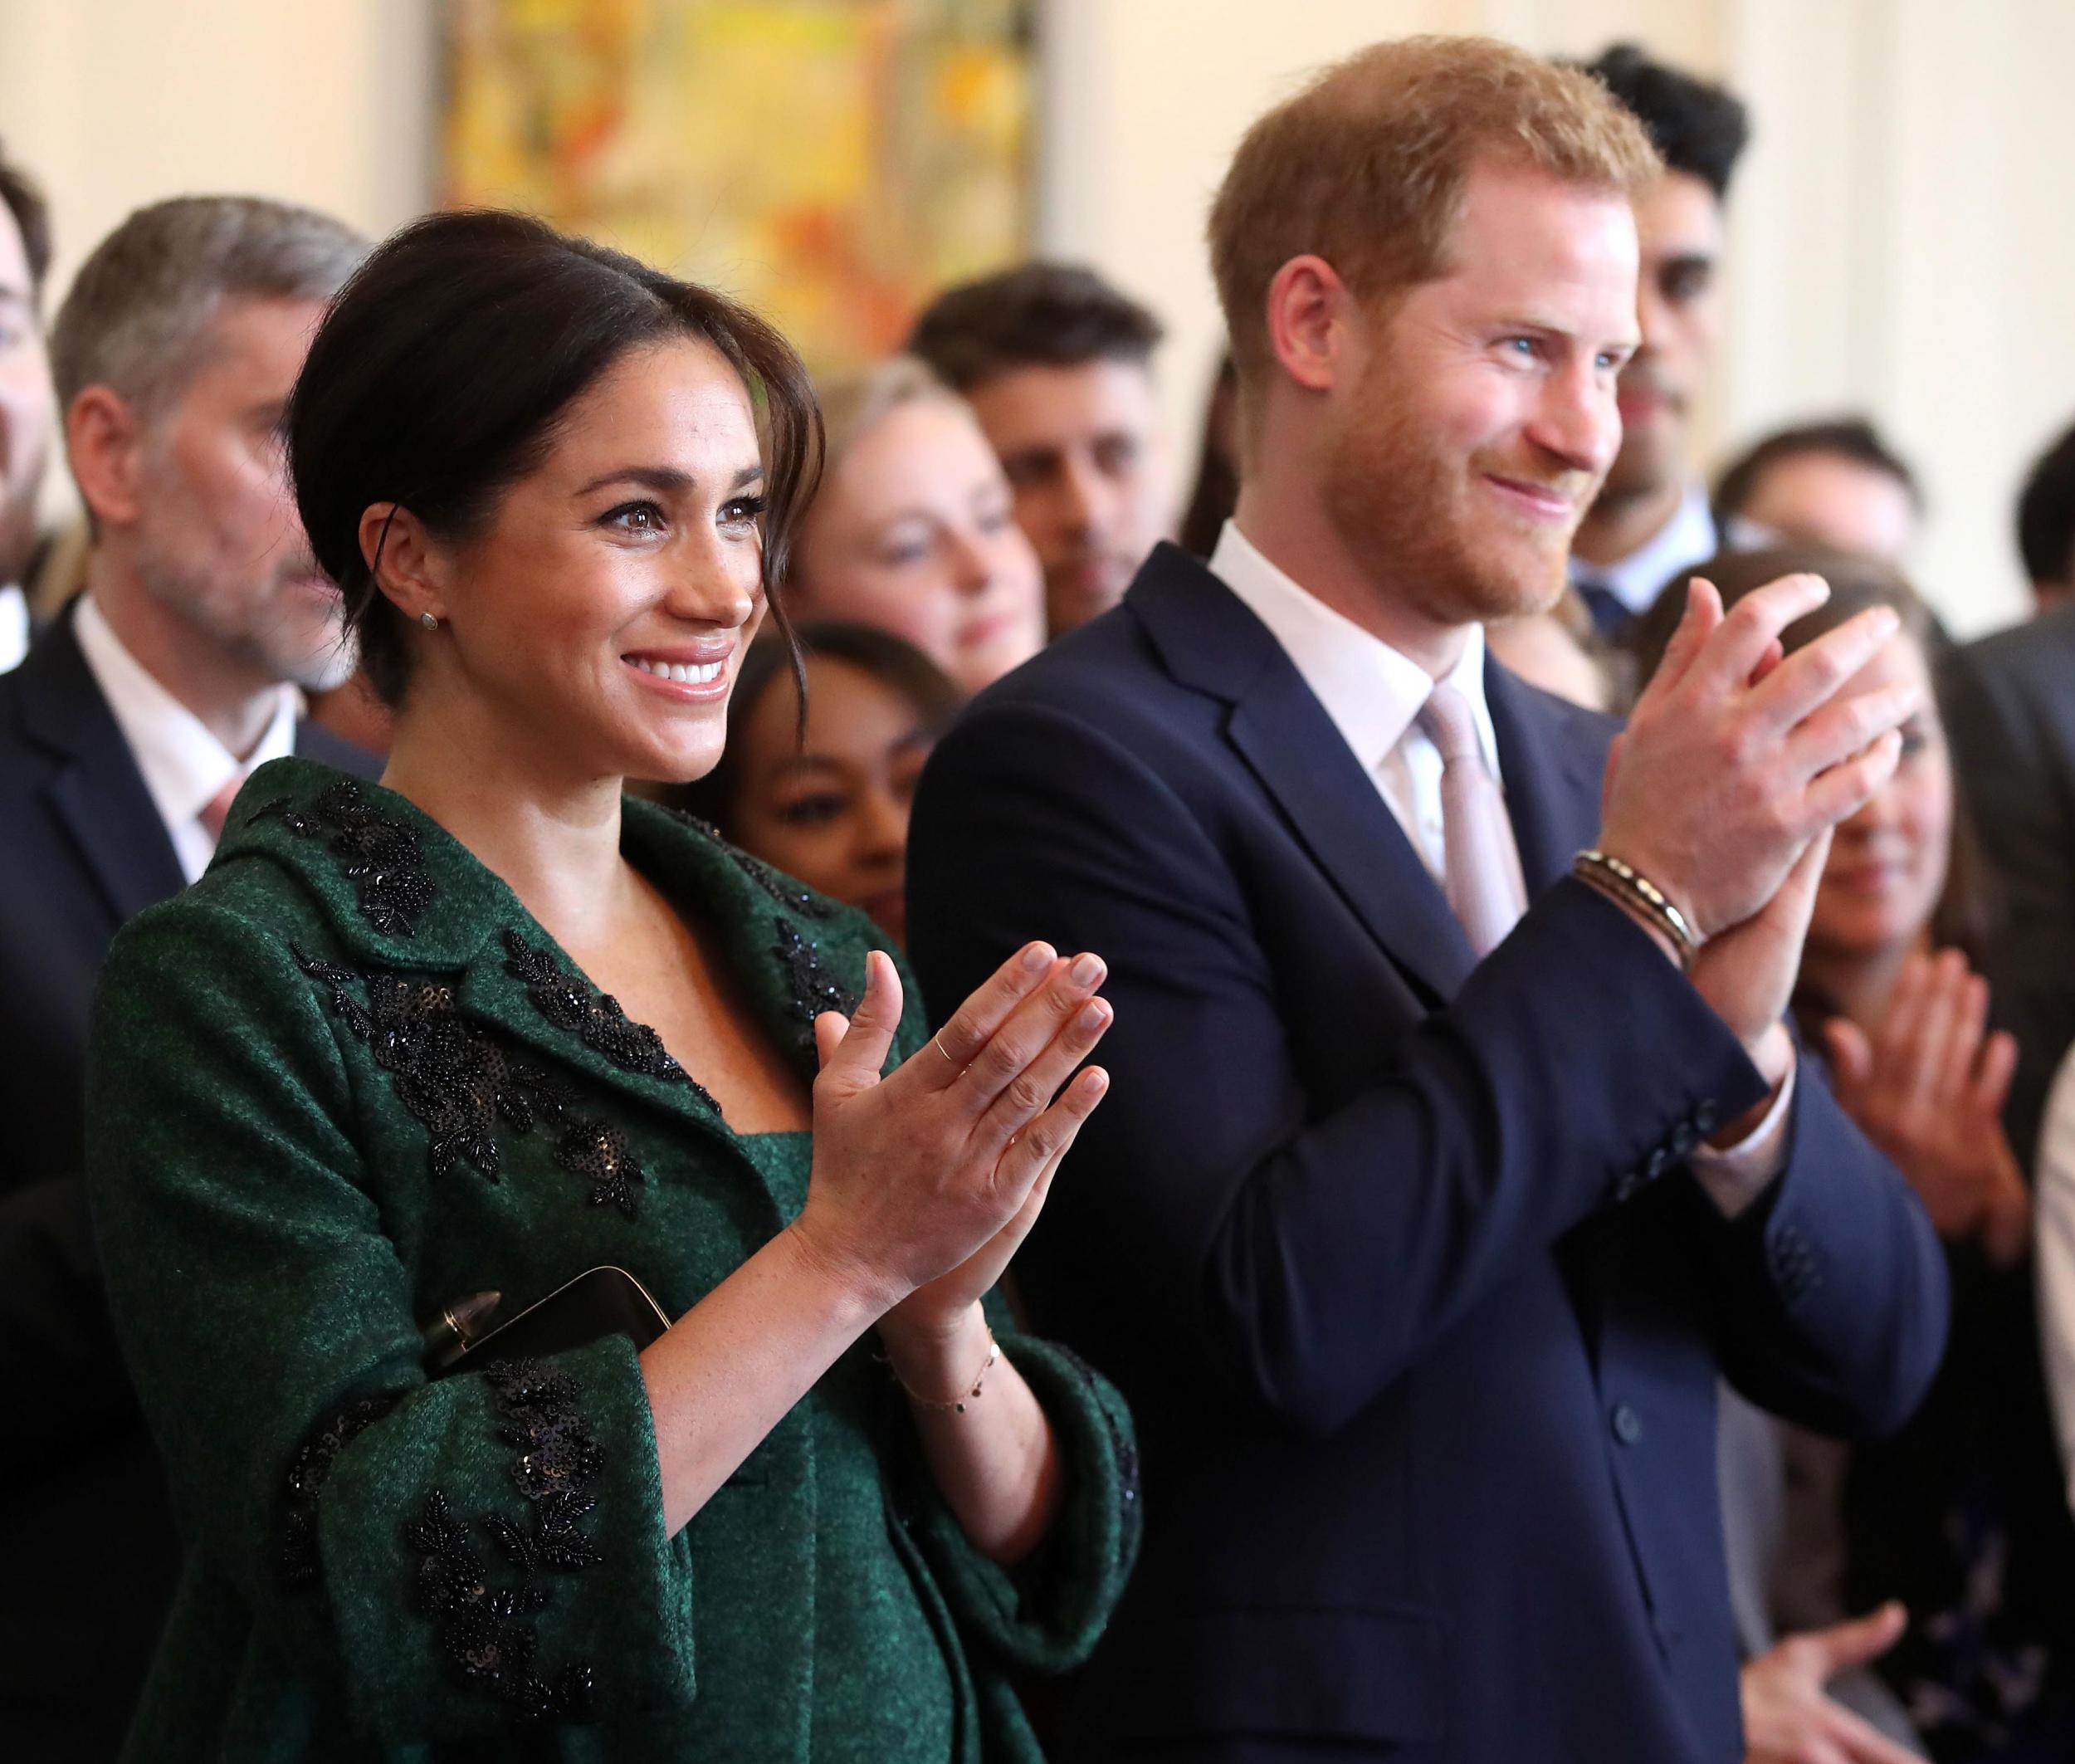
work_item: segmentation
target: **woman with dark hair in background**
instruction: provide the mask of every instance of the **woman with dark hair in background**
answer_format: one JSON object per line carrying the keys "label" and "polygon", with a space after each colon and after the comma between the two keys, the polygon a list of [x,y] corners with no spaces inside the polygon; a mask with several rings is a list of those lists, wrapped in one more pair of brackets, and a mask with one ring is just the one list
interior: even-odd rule
{"label": "woman with dark hair in background", "polygon": [[[1027,946],[934,1036],[868,922],[658,807],[622,798],[625,777],[691,779],[720,757],[728,696],[813,481],[818,422],[800,364],[781,337],[726,300],[523,217],[479,212],[417,222],[378,250],[330,309],[294,394],[289,446],[304,525],[353,612],[370,678],[395,707],[393,747],[379,788],[292,760],[255,773],[210,873],[123,935],[105,968],[95,1025],[90,1175],[115,1312],[188,1532],[184,1583],[130,1747],[138,1758],[1034,1758],[1005,1670],[1069,1665],[1091,1644],[1134,1556],[1137,1510],[1128,1420],[1110,1389],[1073,1358],[1012,1332],[993,1291],[1105,1077],[1077,1069],[1108,1024],[1099,960]],[[506,1317],[599,1268],[642,1282],[668,1326],[622,1332],[549,1302],[555,1345],[428,1377],[428,1345],[499,1296]]]}
{"label": "woman with dark hair in background", "polygon": [[808,691],[803,731],[790,650],[769,638],[750,647],[730,701],[728,741],[718,765],[673,795],[674,804],[710,820],[726,838],[818,892],[861,910],[898,944],[906,937],[905,879],[907,830],[915,785],[932,745],[963,700],[956,686],[919,650],[890,633],[870,626],[823,621],[798,628]]}
{"label": "woman with dark hair in background", "polygon": [[[1775,1627],[1800,1630],[1841,1623],[1847,1610],[1898,1600],[1911,1615],[1906,1635],[1899,1611],[1851,1627],[1853,1645],[1799,1658],[1867,1660],[1902,1636],[1878,1667],[1935,1758],[2034,1757],[1999,1747],[2053,1728],[2072,1610],[2067,1593],[2075,1539],[2059,1499],[2029,1288],[2030,1198],[2000,1121],[2016,1054],[2009,1035],[1990,1031],[1988,988],[1974,970],[1990,911],[1930,680],[1936,628],[1926,606],[1890,564],[1856,555],[1792,545],[1716,557],[1692,573],[1718,587],[1726,608],[1783,574],[1818,574],[1832,589],[1826,604],[1782,633],[1789,653],[1872,606],[1892,608],[1902,628],[1857,685],[1911,681],[1922,695],[1893,779],[1835,832],[1812,913],[1794,1009],[1805,1045],[1827,1056],[1827,1077],[1848,1112],[1912,1182],[1946,1245],[1955,1297],[1951,1340],[1939,1380],[1918,1415],[1895,1439],[1852,1450],[1805,1434],[1784,1440],[1786,1557],[1761,1569]],[[1649,679],[1687,598],[1687,577],[1675,580],[1635,630],[1638,679]],[[1746,1669],[1747,1722],[1761,1737],[1767,1709],[1751,1719],[1752,1674]]]}

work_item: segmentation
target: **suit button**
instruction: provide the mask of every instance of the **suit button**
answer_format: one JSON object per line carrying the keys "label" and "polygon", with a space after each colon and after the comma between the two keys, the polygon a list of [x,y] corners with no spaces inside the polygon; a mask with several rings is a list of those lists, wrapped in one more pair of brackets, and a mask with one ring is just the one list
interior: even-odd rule
{"label": "suit button", "polygon": [[1617,1405],[1611,1413],[1612,1430],[1617,1440],[1625,1445],[1634,1445],[1642,1439],[1644,1425],[1639,1414],[1629,1405],[1623,1403]]}
{"label": "suit button", "polygon": [[1713,1131],[1718,1122],[1718,1109],[1716,1104],[1711,1099],[1702,1101],[1694,1109],[1692,1117],[1692,1125],[1697,1133],[1703,1136]]}
{"label": "suit button", "polygon": [[1674,1156],[1682,1160],[1690,1156],[1699,1142],[1700,1136],[1691,1121],[1680,1123],[1672,1132],[1669,1143],[1671,1150]]}
{"label": "suit button", "polygon": [[1670,1165],[1672,1156],[1667,1148],[1659,1146],[1650,1152],[1643,1165],[1644,1175],[1653,1180],[1661,1177]]}

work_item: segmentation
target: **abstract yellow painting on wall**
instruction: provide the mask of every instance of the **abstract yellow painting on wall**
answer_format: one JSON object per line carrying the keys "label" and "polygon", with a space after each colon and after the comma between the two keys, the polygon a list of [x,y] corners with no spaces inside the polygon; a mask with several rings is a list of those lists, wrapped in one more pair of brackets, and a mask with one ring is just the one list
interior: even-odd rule
{"label": "abstract yellow painting on wall", "polygon": [[898,344],[915,310],[941,286],[1023,256],[1030,242],[1036,79],[1032,0],[449,0],[445,8],[444,199],[450,204],[518,207],[745,300],[786,330],[818,372],[852,367]]}

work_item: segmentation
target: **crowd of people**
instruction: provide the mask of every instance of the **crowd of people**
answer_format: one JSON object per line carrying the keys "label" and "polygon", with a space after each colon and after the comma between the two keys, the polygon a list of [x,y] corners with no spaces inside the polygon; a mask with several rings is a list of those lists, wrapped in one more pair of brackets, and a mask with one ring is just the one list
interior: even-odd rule
{"label": "crowd of people", "polygon": [[[1555,1759],[2028,1764],[2075,1750],[2075,428],[2044,451],[2014,501],[2036,617],[1959,645],[1907,574],[1934,491],[1864,415],[1813,412],[1706,474],[1693,417],[1722,344],[1726,207],[1751,121],[1731,92],[1624,44],[1576,66],[1472,38],[1380,43],[1320,74],[1247,133],[1208,212],[1208,258],[1229,333],[1195,448],[1163,431],[1157,317],[1090,268],[1035,261],[943,291],[888,360],[818,385],[782,335],[725,296],[515,214],[433,214],[381,243],[290,203],[191,194],[132,213],[46,310],[52,220],[29,170],[0,161],[0,1329],[1,1755],[11,1758]],[[84,511],[76,531],[41,530],[42,479],[62,459]]]}

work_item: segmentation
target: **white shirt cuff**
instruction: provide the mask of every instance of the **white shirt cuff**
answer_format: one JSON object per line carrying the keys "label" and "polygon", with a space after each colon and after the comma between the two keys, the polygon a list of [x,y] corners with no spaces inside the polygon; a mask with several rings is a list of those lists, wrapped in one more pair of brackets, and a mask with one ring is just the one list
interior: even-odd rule
{"label": "white shirt cuff", "polygon": [[1757,1126],[1735,1146],[1721,1149],[1702,1145],[1692,1154],[1691,1168],[1696,1179],[1726,1218],[1734,1219],[1754,1201],[1784,1168],[1789,1117],[1798,1071],[1798,1058],[1782,1081],[1770,1106]]}

